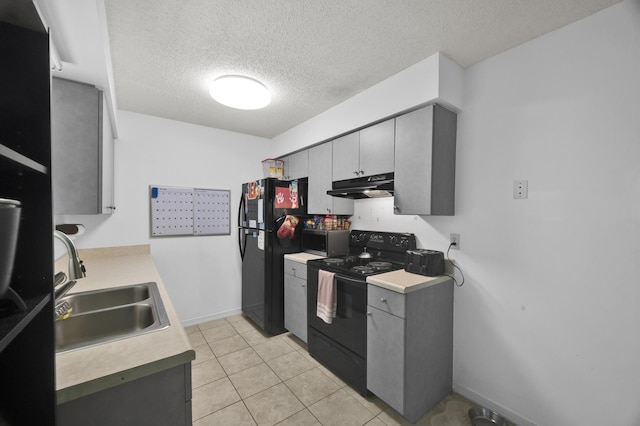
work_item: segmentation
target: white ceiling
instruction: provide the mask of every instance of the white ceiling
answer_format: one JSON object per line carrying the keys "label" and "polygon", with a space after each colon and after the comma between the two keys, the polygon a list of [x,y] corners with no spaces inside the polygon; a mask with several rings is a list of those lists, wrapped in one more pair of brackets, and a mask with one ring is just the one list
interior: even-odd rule
{"label": "white ceiling", "polygon": [[[113,82],[119,108],[166,118],[270,138],[287,130],[439,51],[466,67],[619,2],[621,0],[375,0],[242,0],[104,0],[111,59],[113,64]],[[271,106],[259,111],[238,111],[218,104],[208,96],[207,83],[223,74],[243,74],[260,80],[273,92]],[[78,17],[62,19],[78,13],[77,8],[87,8],[85,0],[56,0],[60,25],[68,32]],[[55,40],[63,58],[74,64],[81,59],[63,57],[91,38],[80,34],[67,34]],[[102,0],[96,0],[93,10],[102,8]]]}

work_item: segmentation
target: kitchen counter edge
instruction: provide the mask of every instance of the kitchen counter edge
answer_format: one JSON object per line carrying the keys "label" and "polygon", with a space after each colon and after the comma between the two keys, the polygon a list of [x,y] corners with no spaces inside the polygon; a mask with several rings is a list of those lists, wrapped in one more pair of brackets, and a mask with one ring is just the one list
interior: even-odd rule
{"label": "kitchen counter edge", "polygon": [[308,260],[313,260],[325,258],[325,256],[322,256],[310,253],[304,252],[300,252],[296,253],[292,253],[286,254],[284,256],[285,259],[297,262],[306,264]]}
{"label": "kitchen counter edge", "polygon": [[419,290],[427,287],[443,283],[451,279],[451,277],[445,275],[433,276],[426,276],[410,273],[402,269],[367,277],[366,282],[369,284],[384,288],[395,292],[404,294]]}
{"label": "kitchen counter edge", "polygon": [[68,294],[148,282],[156,282],[171,325],[165,329],[102,344],[56,354],[56,389],[57,405],[106,389],[132,381],[195,360],[195,353],[151,257],[149,245],[79,250],[80,256],[87,268],[87,277],[80,280]]}

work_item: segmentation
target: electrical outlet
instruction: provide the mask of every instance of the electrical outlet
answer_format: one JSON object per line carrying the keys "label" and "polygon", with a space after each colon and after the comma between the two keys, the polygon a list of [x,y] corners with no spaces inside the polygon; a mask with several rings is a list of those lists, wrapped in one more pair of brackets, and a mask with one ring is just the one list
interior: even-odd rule
{"label": "electrical outlet", "polygon": [[516,199],[527,199],[528,197],[528,181],[526,180],[516,180],[514,181],[513,190],[513,198]]}
{"label": "electrical outlet", "polygon": [[455,243],[455,245],[451,246],[452,249],[456,249],[459,250],[460,248],[460,235],[458,234],[451,233],[450,236],[450,243]]}

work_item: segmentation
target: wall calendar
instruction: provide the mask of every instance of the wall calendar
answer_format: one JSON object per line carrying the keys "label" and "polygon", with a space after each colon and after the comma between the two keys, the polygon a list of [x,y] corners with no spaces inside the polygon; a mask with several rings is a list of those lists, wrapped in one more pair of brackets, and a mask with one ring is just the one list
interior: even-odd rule
{"label": "wall calendar", "polygon": [[150,186],[150,213],[151,237],[174,236],[181,236],[230,235],[230,190],[224,190],[161,186]]}

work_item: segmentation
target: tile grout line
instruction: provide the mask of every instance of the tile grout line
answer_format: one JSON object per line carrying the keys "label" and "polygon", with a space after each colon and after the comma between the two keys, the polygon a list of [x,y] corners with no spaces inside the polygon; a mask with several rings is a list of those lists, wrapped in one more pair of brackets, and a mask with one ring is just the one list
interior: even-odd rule
{"label": "tile grout line", "polygon": [[[199,331],[204,339],[212,354],[214,359],[219,363],[225,376],[208,383],[210,383],[227,378],[249,414],[254,422],[258,424],[257,420],[251,412],[246,403],[246,399],[277,386],[282,383],[289,392],[293,395],[303,408],[278,422],[280,423],[306,410],[310,413],[315,420],[322,425],[322,422],[313,413],[309,408],[310,407],[330,397],[345,388],[344,383],[338,383],[332,378],[319,368],[321,365],[316,361],[317,366],[312,363],[312,368],[297,374],[284,380],[271,366],[268,362],[294,353],[304,357],[306,353],[303,351],[303,347],[295,342],[287,340],[284,334],[280,336],[271,336],[279,339],[279,341],[284,342],[292,351],[268,360],[262,355],[254,349],[256,347],[268,343],[268,341],[253,344],[248,341],[245,336],[226,320],[226,323],[232,327],[235,332],[234,336],[239,335],[242,339],[258,356],[269,370],[278,378],[279,382],[260,391],[246,397],[241,396],[236,386],[231,379],[229,374],[219,361],[219,357],[215,353],[211,344],[216,341],[210,341],[205,338],[202,330],[198,327]],[[340,388],[307,406],[289,386],[286,382],[301,375],[316,369]],[[383,410],[377,415],[371,412],[359,401],[346,391],[348,397],[370,412],[373,418],[368,420],[368,422],[376,418],[386,410]],[[203,418],[220,411],[238,402],[236,401],[200,418]],[[232,374],[238,374],[250,368],[255,367],[255,365],[243,369]],[[243,348],[224,355],[229,355],[248,348]],[[217,340],[222,340],[232,336],[228,336]]]}

